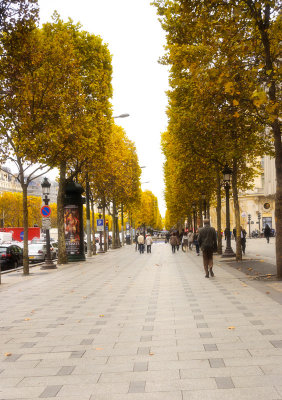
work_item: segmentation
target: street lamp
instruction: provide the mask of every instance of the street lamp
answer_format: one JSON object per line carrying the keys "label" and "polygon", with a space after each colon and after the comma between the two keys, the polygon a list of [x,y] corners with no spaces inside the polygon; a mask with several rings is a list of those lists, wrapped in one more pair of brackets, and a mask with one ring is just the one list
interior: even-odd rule
{"label": "street lamp", "polygon": [[248,214],[248,218],[249,232],[249,238],[251,238],[251,214]]}
{"label": "street lamp", "polygon": [[123,113],[125,114],[121,114],[117,116],[113,116],[114,119],[119,118],[125,118],[131,116],[127,113]]}
{"label": "street lamp", "polygon": [[[104,251],[102,245],[102,233],[103,233],[101,229],[100,231],[100,244],[99,242],[100,247],[98,253],[104,253]],[[101,203],[99,203],[98,208],[98,214],[100,221],[102,217],[103,208]],[[101,228],[101,227],[99,228],[100,230]]]}
{"label": "street lamp", "polygon": [[259,232],[260,235],[260,225],[261,227],[260,223],[261,217],[261,212],[258,212],[258,218]]}
{"label": "street lamp", "polygon": [[193,215],[193,220],[194,228],[194,232],[196,232],[196,206],[195,202],[192,203]]}
{"label": "street lamp", "polygon": [[206,195],[203,193],[201,196],[203,201],[204,211],[204,217],[206,220],[207,215],[206,217]]}
{"label": "street lamp", "polygon": [[[42,217],[47,219],[44,220],[43,218],[42,222],[44,221],[46,224],[46,230],[45,228],[46,234],[46,256],[45,261],[41,268],[42,269],[53,269],[57,268],[55,264],[53,262],[51,258],[50,243],[50,237],[49,226],[50,222],[49,217]],[[48,178],[45,177],[41,185],[42,186],[43,200],[45,205],[48,206],[49,202],[50,189],[51,185],[48,179]]]}
{"label": "street lamp", "polygon": [[222,257],[234,257],[235,255],[231,246],[230,217],[229,193],[230,187],[230,183],[232,172],[233,172],[231,168],[226,164],[222,172],[223,174],[223,178],[224,186],[226,194],[226,229],[227,233],[226,238],[226,247],[225,251],[222,255]]}

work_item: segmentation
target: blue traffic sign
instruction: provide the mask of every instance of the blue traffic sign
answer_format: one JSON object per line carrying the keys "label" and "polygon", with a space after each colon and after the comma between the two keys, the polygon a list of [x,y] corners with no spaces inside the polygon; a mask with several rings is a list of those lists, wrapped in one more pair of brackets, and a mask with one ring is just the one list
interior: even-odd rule
{"label": "blue traffic sign", "polygon": [[24,238],[24,231],[21,231],[20,234],[20,239],[23,240]]}
{"label": "blue traffic sign", "polygon": [[42,207],[41,210],[41,215],[44,217],[49,217],[51,213],[51,210],[49,206],[46,205]]}
{"label": "blue traffic sign", "polygon": [[104,220],[102,219],[97,219],[97,226],[103,226],[104,224]]}

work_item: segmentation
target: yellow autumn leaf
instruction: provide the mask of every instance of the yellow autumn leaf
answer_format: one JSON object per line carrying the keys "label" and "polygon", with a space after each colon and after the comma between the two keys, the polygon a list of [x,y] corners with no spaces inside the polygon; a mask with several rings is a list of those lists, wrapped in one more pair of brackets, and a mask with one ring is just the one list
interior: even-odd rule
{"label": "yellow autumn leaf", "polygon": [[239,118],[239,113],[236,111],[233,115],[233,117],[238,118]]}
{"label": "yellow autumn leaf", "polygon": [[12,355],[12,353],[5,353],[5,357],[6,356],[8,357]]}
{"label": "yellow autumn leaf", "polygon": [[239,105],[239,103],[235,98],[233,101],[233,106],[235,106]]}
{"label": "yellow autumn leaf", "polygon": [[233,326],[228,327],[229,330],[234,330],[236,328]]}

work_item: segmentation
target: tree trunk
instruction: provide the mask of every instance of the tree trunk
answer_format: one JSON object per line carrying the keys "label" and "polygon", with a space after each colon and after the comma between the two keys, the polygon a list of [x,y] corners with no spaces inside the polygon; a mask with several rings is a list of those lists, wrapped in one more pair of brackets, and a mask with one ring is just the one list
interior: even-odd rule
{"label": "tree trunk", "polygon": [[218,254],[222,254],[222,246],[221,221],[221,184],[219,172],[217,172],[217,204],[216,208],[217,216],[217,248],[218,246],[217,252]]}
{"label": "tree trunk", "polygon": [[103,230],[104,242],[104,250],[106,253],[107,249],[107,233],[106,229],[105,214],[105,198],[103,198],[103,214],[104,226]]}
{"label": "tree trunk", "polygon": [[58,264],[65,264],[69,261],[67,259],[65,239],[64,216],[64,201],[66,182],[66,163],[63,161],[60,165],[60,169],[59,184],[57,202],[57,210],[58,232]]}
{"label": "tree trunk", "polygon": [[[275,129],[274,133],[275,139],[275,151],[276,155],[275,159],[276,173],[276,184],[275,209],[276,236],[276,254],[277,276],[282,279],[282,148],[280,128],[275,126],[273,130]],[[277,123],[278,126],[278,120]]]}
{"label": "tree trunk", "polygon": [[88,172],[86,175],[86,224],[87,242],[87,256],[90,257],[92,256],[91,243],[91,235],[90,216],[90,198],[89,200],[90,194],[90,190],[88,176]]}
{"label": "tree trunk", "polygon": [[95,217],[94,206],[94,202],[92,198],[91,199],[91,204],[92,220],[92,227],[93,243],[93,255],[96,255],[96,241],[95,232],[96,234],[95,229]]}
{"label": "tree trunk", "polygon": [[237,182],[238,170],[238,163],[236,159],[234,159],[233,164],[232,180],[233,200],[235,213],[236,229],[236,261],[241,261],[242,259],[241,237],[241,233],[240,214],[240,210],[238,194]]}
{"label": "tree trunk", "polygon": [[23,275],[29,275],[29,268],[28,247],[28,216],[27,195],[27,188],[28,184],[24,182],[24,177],[22,177],[21,180],[21,184],[23,192],[23,219],[24,237],[23,258]]}
{"label": "tree trunk", "polygon": [[[276,179],[277,184],[276,188],[275,205],[276,236],[276,254],[277,276],[282,279],[282,147],[280,122],[277,115],[271,124],[274,138],[275,157]],[[258,20],[257,13],[252,3],[248,0],[247,4],[260,33],[264,50],[265,64],[265,83],[269,88],[268,95],[272,105],[276,105],[276,114],[278,114],[278,110],[279,104],[276,97],[276,91],[279,86],[278,74],[274,69],[274,64],[271,52],[271,45],[269,35],[270,14],[269,9],[270,5],[265,9],[264,20],[262,19],[262,15]],[[280,62],[279,58],[277,58],[277,64]]]}

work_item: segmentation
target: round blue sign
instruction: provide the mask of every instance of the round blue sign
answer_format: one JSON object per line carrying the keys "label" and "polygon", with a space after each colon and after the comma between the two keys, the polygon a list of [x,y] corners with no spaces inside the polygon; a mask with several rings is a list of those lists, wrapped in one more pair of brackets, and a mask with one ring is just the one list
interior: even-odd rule
{"label": "round blue sign", "polygon": [[20,232],[20,239],[23,240],[24,238],[24,231]]}

